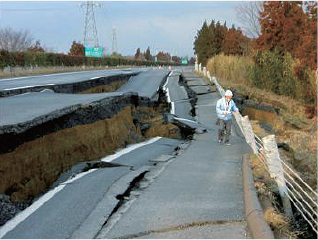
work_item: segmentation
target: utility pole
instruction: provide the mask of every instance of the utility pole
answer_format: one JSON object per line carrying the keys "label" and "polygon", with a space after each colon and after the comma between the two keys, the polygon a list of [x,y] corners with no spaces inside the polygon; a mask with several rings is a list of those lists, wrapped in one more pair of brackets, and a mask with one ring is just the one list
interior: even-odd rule
{"label": "utility pole", "polygon": [[116,32],[116,28],[113,28],[112,31],[112,53],[117,52],[117,39]]}
{"label": "utility pole", "polygon": [[80,6],[85,9],[84,10],[84,46],[87,47],[97,47],[99,46],[97,32],[96,23],[95,18],[94,7],[101,7],[101,5],[97,3],[93,3],[92,1],[87,1],[84,5],[84,3]]}

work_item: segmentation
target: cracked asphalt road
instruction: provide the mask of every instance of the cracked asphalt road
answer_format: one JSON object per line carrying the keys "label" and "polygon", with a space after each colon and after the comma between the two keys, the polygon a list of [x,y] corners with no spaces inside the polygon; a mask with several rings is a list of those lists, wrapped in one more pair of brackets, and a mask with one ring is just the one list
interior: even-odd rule
{"label": "cracked asphalt road", "polygon": [[[219,97],[216,92],[198,96],[197,109],[198,121],[211,129],[206,133],[197,135],[189,147],[178,155],[155,180],[151,185],[141,191],[138,198],[134,200],[131,206],[119,211],[119,216],[115,216],[116,222],[103,228],[97,238],[208,238],[249,238],[244,209],[243,198],[242,171],[242,154],[252,151],[243,139],[232,131],[231,146],[217,144],[217,137],[215,105]],[[193,73],[184,72],[185,78],[193,76]],[[211,224],[199,225],[203,222]],[[202,94],[204,89],[199,89]]]}
{"label": "cracked asphalt road", "polygon": [[[63,189],[55,194],[50,200],[46,202],[31,214],[27,216],[25,220],[19,223],[14,229],[3,236],[3,238],[34,239],[44,239],[51,238],[55,239],[66,238],[70,238],[86,219],[106,196],[109,200],[103,206],[103,210],[102,215],[97,215],[101,212],[96,212],[96,217],[93,217],[95,225],[91,225],[83,226],[85,235],[84,238],[93,238],[97,232],[96,225],[99,226],[98,231],[110,213],[115,207],[118,201],[115,197],[125,191],[127,182],[120,182],[119,180],[131,172],[134,176],[128,180],[132,181],[135,176],[134,172],[138,173],[138,169],[145,166],[151,166],[155,163],[148,161],[164,154],[173,154],[176,147],[183,141],[163,138],[153,143],[136,149],[117,158],[114,163],[130,165],[134,167],[135,171],[131,171],[129,167],[100,168],[71,183],[67,184]],[[110,193],[109,190],[114,185],[118,185],[119,191]],[[2,231],[5,231],[9,228],[0,228],[0,236]],[[19,219],[15,218],[16,222]]]}
{"label": "cracked asphalt road", "polygon": [[[45,238],[191,238],[249,238],[244,211],[241,163],[243,153],[250,152],[249,147],[241,137],[232,132],[232,146],[218,145],[217,140],[215,105],[219,97],[217,93],[207,93],[207,86],[197,87],[201,81],[196,79],[194,90],[203,95],[198,95],[197,108],[197,120],[209,128],[209,132],[197,135],[187,148],[182,148],[178,155],[166,162],[160,163],[148,161],[164,155],[173,155],[176,147],[181,145],[182,141],[163,139],[123,155],[116,159],[114,163],[134,166],[135,172],[127,167],[118,167],[97,169],[76,180],[64,185],[65,187],[15,226],[13,230],[1,235],[5,229],[0,227],[0,236],[7,238],[30,238],[34,239]],[[126,191],[130,182],[145,172],[145,177],[131,193],[117,211],[113,212],[119,201],[116,197]],[[192,72],[182,72],[186,78],[196,78]],[[103,226],[106,220],[107,224]]]}

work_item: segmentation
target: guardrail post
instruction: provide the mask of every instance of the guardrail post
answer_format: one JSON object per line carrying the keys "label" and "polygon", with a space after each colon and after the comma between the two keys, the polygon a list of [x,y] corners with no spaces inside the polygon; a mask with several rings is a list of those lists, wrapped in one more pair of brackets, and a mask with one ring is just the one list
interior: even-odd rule
{"label": "guardrail post", "polygon": [[211,80],[211,76],[209,71],[207,71],[207,76],[209,79],[210,80]]}
{"label": "guardrail post", "polygon": [[289,216],[293,215],[290,202],[286,194],[287,190],[287,187],[285,181],[283,169],[281,162],[277,145],[274,135],[270,135],[263,138],[262,139],[264,143],[264,147],[266,158],[270,173],[271,177],[276,181],[278,186],[280,195],[282,200],[285,213],[285,215]]}
{"label": "guardrail post", "polygon": [[242,115],[240,114],[234,114],[234,117],[241,131],[245,138],[245,133],[243,128],[242,125]]}
{"label": "guardrail post", "polygon": [[203,67],[203,73],[205,77],[207,76],[207,72],[206,67]]}
{"label": "guardrail post", "polygon": [[257,154],[258,152],[255,141],[254,133],[250,122],[248,116],[243,116],[241,120],[242,123],[243,133],[245,136],[246,141],[251,147],[254,153]]}

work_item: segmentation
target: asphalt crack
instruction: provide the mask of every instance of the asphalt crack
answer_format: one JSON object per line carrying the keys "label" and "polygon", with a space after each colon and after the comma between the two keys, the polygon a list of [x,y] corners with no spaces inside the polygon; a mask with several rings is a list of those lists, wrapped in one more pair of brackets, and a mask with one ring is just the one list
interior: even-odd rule
{"label": "asphalt crack", "polygon": [[116,197],[117,201],[118,199],[119,201],[111,213],[106,220],[102,226],[102,227],[106,226],[109,221],[112,217],[120,208],[122,206],[128,201],[130,200],[131,192],[137,189],[139,189],[139,184],[143,179],[146,173],[150,172],[148,171],[144,171],[136,177],[131,181],[129,186],[123,194],[118,194]]}

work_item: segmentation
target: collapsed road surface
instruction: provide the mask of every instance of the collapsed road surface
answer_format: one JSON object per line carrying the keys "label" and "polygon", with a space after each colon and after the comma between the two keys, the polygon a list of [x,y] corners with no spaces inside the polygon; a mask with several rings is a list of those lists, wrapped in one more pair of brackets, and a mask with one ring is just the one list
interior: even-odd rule
{"label": "collapsed road surface", "polygon": [[[117,164],[113,167],[93,169],[89,171],[81,178],[75,178],[63,183],[46,194],[36,202],[5,225],[0,230],[0,236],[4,238],[30,238],[34,239],[59,238],[68,238],[72,237],[79,238],[83,236],[83,227],[86,238],[92,238],[101,228],[111,214],[113,210],[120,201],[120,195],[124,193],[134,179],[155,167],[151,161],[164,154],[167,155],[174,154],[174,149],[182,142],[177,140],[163,139],[154,139],[153,143],[146,144],[128,153],[122,154],[118,152],[119,157],[114,156],[111,160]],[[86,223],[87,217],[91,220]]]}
{"label": "collapsed road surface", "polygon": [[217,93],[209,90],[209,86],[204,86],[204,81],[191,72],[182,72],[186,82],[195,86],[190,88],[197,93],[196,117],[200,123],[206,125],[209,131],[203,134],[194,135],[194,138],[186,149],[179,154],[175,158],[155,180],[151,185],[144,189],[136,189],[127,200],[111,217],[103,227],[96,238],[101,239],[131,239],[135,238],[150,239],[181,239],[185,238],[192,239],[241,239],[250,238],[245,216],[243,197],[242,170],[242,154],[252,151],[238,130],[232,131],[231,145],[218,144],[217,133],[218,129],[215,124],[217,117],[215,110],[217,100],[221,97]]}
{"label": "collapsed road surface", "polygon": [[147,69],[141,68],[133,68],[135,69],[112,70],[98,70],[88,71],[72,72],[52,74],[46,75],[32,76],[0,79],[0,97],[13,95],[33,91],[39,91],[45,88],[51,89],[57,92],[71,93],[75,92],[77,85],[80,92],[85,85],[82,83],[89,83],[91,84],[96,82],[98,84],[99,80],[113,79],[111,78],[114,77],[118,80],[118,76],[122,76],[124,78],[126,76],[130,77],[139,73]]}
{"label": "collapsed road surface", "polygon": [[[139,145],[131,145],[112,156],[102,159],[95,154],[95,162],[85,162],[85,155],[80,166],[75,167],[60,177],[54,188],[42,196],[29,207],[0,228],[0,237],[9,238],[68,238],[72,237],[79,238],[85,233],[86,238],[93,238],[112,214],[122,203],[133,188],[140,188],[139,183],[147,172],[160,172],[182,147],[182,139],[153,138]],[[78,123],[81,114],[87,114],[91,112],[102,115],[109,114],[107,110],[110,105],[103,105],[103,99],[119,97],[123,101],[107,102],[115,106],[119,103],[124,112],[120,117],[128,118],[117,128],[115,121],[106,126],[111,129],[119,128],[114,132],[124,136],[112,135],[106,140],[113,142],[120,138],[127,144],[140,141],[138,137],[138,129],[143,130],[146,137],[155,136],[157,132],[151,133],[152,128],[148,126],[163,119],[155,112],[151,113],[150,124],[144,123],[142,118],[137,116],[133,109],[128,111],[126,106],[133,105],[151,107],[157,104],[148,98],[129,93],[114,93],[91,95],[79,95],[71,98],[71,94],[58,94],[48,91],[40,93],[28,93],[24,95],[9,97],[5,100],[27,97],[28,101],[36,96],[47,96],[42,99],[52,99],[44,105],[56,104],[57,99],[69,107],[78,106],[73,110],[57,118],[49,119],[53,109],[47,109],[46,117],[41,119],[40,127],[45,121],[59,123],[48,125],[53,129],[60,127],[69,122],[74,113],[79,114],[70,122]],[[39,110],[32,110],[27,122],[27,112],[20,118],[21,122],[9,125],[2,125],[2,130],[10,131],[20,135],[27,129],[33,129],[31,122],[35,119],[39,120],[44,113]],[[36,180],[24,178],[22,182],[8,189],[5,193],[12,193],[11,198],[25,197],[27,193],[42,185],[43,172]],[[161,78],[156,71],[156,87],[151,89],[148,96],[154,96],[154,89],[158,89],[163,84],[168,72],[161,71]],[[33,176],[41,169],[40,165],[27,165],[31,168],[35,167],[40,169],[34,170],[28,168],[26,164],[21,170],[20,161],[15,167],[15,172],[18,170],[25,171]],[[96,148],[105,148],[107,143],[96,143],[88,147],[84,147],[85,153],[93,154]],[[65,169],[64,162],[73,156],[68,153],[55,158],[52,156],[56,160],[62,160],[60,168]],[[88,129],[88,138],[99,134],[99,129],[94,130],[94,125]],[[83,158],[79,153],[83,152],[83,147],[75,147],[75,158]],[[37,158],[58,154],[57,152],[47,152],[42,148],[43,154]],[[29,148],[22,148],[22,158],[27,160]],[[144,78],[148,85],[152,85],[151,73]],[[7,156],[15,152],[15,149],[3,149],[7,152],[1,156]],[[6,110],[18,113],[15,108],[8,103]],[[46,140],[43,136],[36,144],[30,146],[36,146]],[[132,115],[134,115],[133,126],[128,126]],[[64,139],[77,132],[66,132]],[[167,127],[158,127],[160,135]],[[144,108],[139,111],[139,115],[146,115]],[[14,120],[6,119],[7,123],[13,123]],[[51,143],[51,149],[59,142]],[[137,76],[129,81],[138,81]],[[41,101],[37,102],[33,100],[33,104],[41,104]],[[59,111],[63,106],[55,106]],[[35,185],[37,179],[41,185]],[[167,129],[170,135],[171,126]],[[186,116],[188,113],[182,113],[182,116]],[[13,180],[6,179],[5,183]],[[14,178],[14,173],[9,177]],[[78,143],[83,140],[77,139]],[[120,112],[118,108],[115,112]],[[60,140],[64,146],[64,141]]]}

